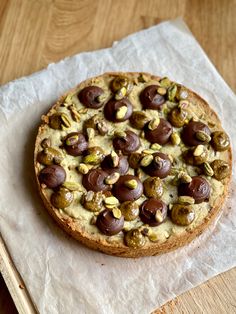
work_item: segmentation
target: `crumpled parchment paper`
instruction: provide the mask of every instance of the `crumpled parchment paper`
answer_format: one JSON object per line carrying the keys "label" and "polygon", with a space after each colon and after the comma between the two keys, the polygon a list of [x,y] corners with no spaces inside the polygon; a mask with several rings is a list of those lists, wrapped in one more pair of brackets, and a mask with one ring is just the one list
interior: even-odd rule
{"label": "crumpled parchment paper", "polygon": [[43,207],[36,189],[33,166],[33,150],[35,137],[41,114],[45,113],[58,97],[84,79],[108,71],[145,71],[162,76],[167,76],[191,88],[205,98],[219,114],[233,143],[236,137],[236,116],[235,111],[236,97],[218,73],[187,28],[181,19],[163,23],[131,35],[114,44],[112,48],[82,53],[50,65],[45,70],[9,83],[0,88],[0,175],[0,224],[1,232],[16,265],[40,313],[110,313],[147,313],[187,290],[236,265],[236,211],[232,204],[236,199],[236,183],[234,177],[230,192],[230,199],[224,207],[224,212],[218,222],[191,244],[178,250],[161,256],[136,259],[125,259],[108,256],[88,249],[69,237],[55,225]]}

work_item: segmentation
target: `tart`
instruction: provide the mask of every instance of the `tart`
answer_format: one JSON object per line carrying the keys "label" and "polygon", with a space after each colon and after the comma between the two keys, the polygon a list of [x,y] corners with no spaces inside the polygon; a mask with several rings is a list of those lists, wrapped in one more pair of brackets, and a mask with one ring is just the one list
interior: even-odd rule
{"label": "tart", "polygon": [[42,116],[42,122],[39,127],[35,145],[34,162],[37,183],[41,197],[46,208],[60,226],[73,237],[89,247],[112,255],[124,257],[136,257],[161,254],[185,245],[201,234],[220,213],[227,194],[232,168],[232,160],[230,142],[216,114],[202,98],[187,88],[166,78],[162,78],[146,73],[125,73],[106,73],[100,76],[86,80],[60,98],[47,114]]}

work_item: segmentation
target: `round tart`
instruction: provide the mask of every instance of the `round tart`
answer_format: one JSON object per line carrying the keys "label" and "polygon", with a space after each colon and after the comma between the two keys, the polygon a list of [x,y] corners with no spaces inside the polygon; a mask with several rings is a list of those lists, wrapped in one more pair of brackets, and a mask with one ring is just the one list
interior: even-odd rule
{"label": "round tart", "polygon": [[72,236],[89,247],[115,256],[134,257],[161,254],[185,245],[202,233],[220,212],[228,190],[232,167],[231,149],[229,139],[222,127],[219,119],[216,114],[200,96],[183,86],[172,81],[145,73],[106,73],[100,76],[86,80],[62,97],[57,102],[42,119],[36,140],[34,159],[36,178],[40,194],[46,208],[61,227]]}

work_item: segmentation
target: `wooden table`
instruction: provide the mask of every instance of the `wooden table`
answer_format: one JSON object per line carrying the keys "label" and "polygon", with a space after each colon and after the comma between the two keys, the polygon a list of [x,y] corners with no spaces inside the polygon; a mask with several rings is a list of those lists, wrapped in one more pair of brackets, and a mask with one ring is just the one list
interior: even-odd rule
{"label": "wooden table", "polygon": [[[164,20],[182,16],[201,45],[231,88],[236,92],[236,60],[235,56],[236,46],[236,0],[230,0],[98,0],[0,0],[0,66],[1,70],[0,85],[19,77],[30,74],[43,68],[51,62],[55,62],[67,56],[83,51],[93,50],[110,46],[114,40],[118,40],[131,33],[158,23]],[[173,302],[166,304],[162,309],[162,313],[236,313],[236,268],[218,276],[182,295]],[[0,313],[9,314],[16,313],[13,303],[1,276],[0,278]]]}

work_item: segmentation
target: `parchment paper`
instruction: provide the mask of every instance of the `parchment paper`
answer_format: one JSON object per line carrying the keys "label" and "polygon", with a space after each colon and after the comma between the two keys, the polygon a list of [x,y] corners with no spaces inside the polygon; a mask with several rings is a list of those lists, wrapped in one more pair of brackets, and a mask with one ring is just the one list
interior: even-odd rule
{"label": "parchment paper", "polygon": [[19,79],[0,88],[0,172],[1,176],[0,187],[0,228],[15,263],[23,278],[36,305],[41,313],[123,313],[148,313],[183,292],[236,265],[236,212],[233,204],[236,200],[234,193],[236,184],[234,177],[230,192],[231,196],[218,223],[189,245],[174,252],[160,256],[137,259],[125,259],[113,257],[89,250],[67,236],[54,223],[44,209],[36,189],[33,167],[33,147],[40,115],[46,112],[56,99],[66,91],[88,77],[108,71],[145,71],[168,77],[193,89],[205,98],[219,114],[233,143],[236,137],[236,116],[235,111],[236,97],[223,80],[182,21],[178,20],[164,23],[134,34],[114,44],[112,48],[91,52],[82,53],[55,64],[50,64],[47,69],[24,78]]}

